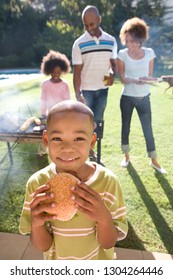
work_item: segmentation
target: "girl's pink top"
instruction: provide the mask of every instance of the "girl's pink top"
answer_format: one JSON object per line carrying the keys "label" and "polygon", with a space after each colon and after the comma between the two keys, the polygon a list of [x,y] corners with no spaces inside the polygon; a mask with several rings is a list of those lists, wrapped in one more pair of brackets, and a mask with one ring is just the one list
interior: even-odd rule
{"label": "girl's pink top", "polygon": [[49,80],[51,79],[43,81],[42,85],[41,100],[41,114],[43,115],[47,115],[53,105],[61,101],[71,99],[70,95],[70,91],[68,83],[66,81],[62,80],[58,83],[54,83]]}

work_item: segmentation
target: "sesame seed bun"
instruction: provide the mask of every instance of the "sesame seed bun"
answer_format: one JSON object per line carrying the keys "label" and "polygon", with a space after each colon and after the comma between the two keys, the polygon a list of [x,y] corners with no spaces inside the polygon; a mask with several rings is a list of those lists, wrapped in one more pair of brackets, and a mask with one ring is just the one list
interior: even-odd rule
{"label": "sesame seed bun", "polygon": [[58,173],[58,174],[50,178],[47,183],[50,187],[50,192],[54,193],[54,198],[46,200],[45,203],[50,203],[55,202],[56,206],[50,209],[49,212],[50,214],[54,214],[56,215],[58,220],[64,221],[68,221],[69,220],[76,214],[77,210],[77,209],[74,204],[74,202],[71,198],[72,194],[70,187],[77,185],[78,179],[72,175],[68,173]]}

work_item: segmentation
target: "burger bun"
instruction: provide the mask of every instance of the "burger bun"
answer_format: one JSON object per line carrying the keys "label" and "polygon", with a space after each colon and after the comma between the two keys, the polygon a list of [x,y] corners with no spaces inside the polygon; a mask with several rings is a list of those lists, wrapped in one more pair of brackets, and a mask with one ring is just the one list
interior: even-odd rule
{"label": "burger bun", "polygon": [[72,193],[70,189],[70,187],[74,186],[77,184],[78,180],[76,177],[68,173],[58,173],[58,174],[51,177],[47,182],[50,188],[50,192],[54,194],[54,198],[49,199],[45,200],[44,204],[45,203],[54,203],[57,205],[54,207],[50,208],[47,212],[50,214],[56,215],[57,219],[61,221],[67,221],[71,219],[76,214],[77,210],[77,209],[74,202],[71,198],[72,197]]}

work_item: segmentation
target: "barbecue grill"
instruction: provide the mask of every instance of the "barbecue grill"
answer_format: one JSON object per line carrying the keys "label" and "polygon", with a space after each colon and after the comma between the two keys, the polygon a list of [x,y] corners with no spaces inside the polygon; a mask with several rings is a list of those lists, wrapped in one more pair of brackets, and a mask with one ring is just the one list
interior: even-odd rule
{"label": "barbecue grill", "polygon": [[[13,163],[13,156],[12,154],[14,150],[19,143],[33,143],[38,144],[42,142],[42,132],[46,127],[45,123],[40,126],[35,127],[35,123],[30,124],[30,125],[26,131],[21,131],[20,128],[16,129],[16,127],[10,131],[8,131],[7,126],[3,126],[7,128],[0,129],[0,141],[8,143],[7,144],[7,152],[2,159],[1,158],[0,164],[3,162],[7,155],[8,155],[10,160],[11,166]],[[101,140],[103,137],[103,131],[104,121],[98,121],[96,130],[97,136],[97,163],[101,163]],[[23,120],[24,123],[27,120]],[[37,127],[38,129],[33,129]],[[39,127],[42,128],[39,130]]]}
{"label": "barbecue grill", "polygon": [[1,164],[4,160],[7,155],[9,155],[9,157],[11,165],[13,164],[13,160],[12,153],[18,144],[23,142],[24,143],[33,143],[38,144],[42,142],[42,132],[43,130],[34,131],[33,129],[35,125],[34,123],[30,125],[26,131],[21,131],[20,128],[14,130],[8,131],[8,126],[2,128],[1,126],[0,131],[0,141],[2,142],[6,142],[7,144],[7,152],[1,160],[0,163]]}

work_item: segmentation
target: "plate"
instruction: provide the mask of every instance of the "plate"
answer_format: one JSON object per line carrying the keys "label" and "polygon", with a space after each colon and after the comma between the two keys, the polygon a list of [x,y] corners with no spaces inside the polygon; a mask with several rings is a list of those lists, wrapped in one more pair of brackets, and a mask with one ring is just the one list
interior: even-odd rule
{"label": "plate", "polygon": [[158,82],[158,78],[152,78],[154,79],[150,78],[146,78],[142,79],[144,78],[139,78],[139,81],[146,83],[150,83],[148,84],[152,83],[151,84]]}

